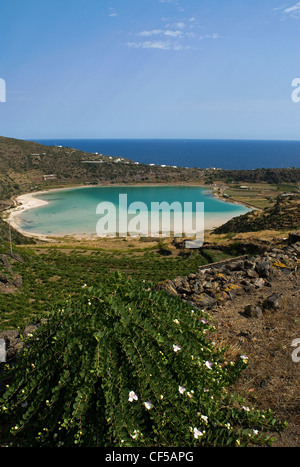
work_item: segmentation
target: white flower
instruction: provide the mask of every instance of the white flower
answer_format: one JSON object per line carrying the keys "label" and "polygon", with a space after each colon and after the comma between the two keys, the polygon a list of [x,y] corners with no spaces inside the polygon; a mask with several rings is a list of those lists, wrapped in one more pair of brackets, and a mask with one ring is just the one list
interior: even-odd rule
{"label": "white flower", "polygon": [[181,350],[181,347],[178,345],[173,344],[173,348],[174,352],[177,352]]}
{"label": "white flower", "polygon": [[138,397],[134,391],[130,391],[129,394],[129,396],[128,401],[133,402],[131,401],[138,400]]}
{"label": "white flower", "polygon": [[257,435],[258,434],[258,430],[254,429],[253,431],[254,432],[252,433]]}
{"label": "white flower", "polygon": [[250,412],[250,408],[245,406],[242,406],[243,409],[248,412],[249,410]]}
{"label": "white flower", "polygon": [[206,424],[208,421],[208,417],[204,415],[201,415],[201,419],[205,421]]}
{"label": "white flower", "polygon": [[240,357],[243,361],[245,364],[247,362],[248,358],[246,355],[240,355]]}
{"label": "white flower", "polygon": [[138,438],[139,434],[140,436],[140,431],[138,430],[134,430],[133,434],[131,436],[133,439]]}
{"label": "white flower", "polygon": [[179,324],[179,320],[178,319],[174,319],[173,321],[175,324]]}
{"label": "white flower", "polygon": [[144,404],[147,410],[150,410],[153,406],[153,405],[149,399],[148,401],[144,402]]}
{"label": "white flower", "polygon": [[198,439],[199,436],[203,436],[203,432],[199,431],[196,427],[193,429],[194,434],[194,438]]}
{"label": "white flower", "polygon": [[212,367],[212,363],[210,361],[206,361],[205,364],[208,369],[211,369]]}
{"label": "white flower", "polygon": [[183,386],[179,386],[179,391],[182,395],[186,390],[187,389]]}

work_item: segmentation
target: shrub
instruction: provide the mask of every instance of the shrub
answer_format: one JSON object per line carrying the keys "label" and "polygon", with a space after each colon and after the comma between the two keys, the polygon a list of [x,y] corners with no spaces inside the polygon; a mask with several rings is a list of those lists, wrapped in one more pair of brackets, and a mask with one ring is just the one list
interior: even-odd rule
{"label": "shrub", "polygon": [[11,445],[22,446],[157,446],[161,447],[196,446],[244,446],[254,443],[266,444],[269,440],[264,434],[264,429],[280,429],[282,425],[273,418],[272,412],[261,412],[247,407],[244,401],[233,395],[229,388],[248,363],[244,356],[228,364],[224,360],[224,349],[216,349],[204,334],[214,330],[209,322],[210,316],[161,291],[152,291],[146,283],[126,279],[118,272],[97,287],[85,287],[76,299],[67,300],[64,308],[51,312],[48,318],[26,342],[26,347],[15,368],[10,369],[7,374],[12,381],[0,401],[1,415],[6,421],[13,418],[15,426],[11,430]]}

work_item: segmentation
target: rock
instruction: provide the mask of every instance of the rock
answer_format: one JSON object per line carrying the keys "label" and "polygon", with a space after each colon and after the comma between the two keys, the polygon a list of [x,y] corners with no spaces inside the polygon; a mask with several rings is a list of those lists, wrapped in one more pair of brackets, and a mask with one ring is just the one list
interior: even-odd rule
{"label": "rock", "polygon": [[156,285],[156,289],[159,290],[164,290],[169,293],[173,295],[178,295],[177,291],[172,281],[170,280],[167,280],[160,282]]}
{"label": "rock", "polygon": [[4,275],[0,273],[0,282],[4,284],[7,284],[9,282],[8,278]]}
{"label": "rock", "polygon": [[7,271],[9,271],[11,273],[13,272],[12,268],[8,260],[4,254],[2,254],[1,253],[0,258],[3,264]]}
{"label": "rock", "polygon": [[268,382],[267,379],[262,379],[260,383],[260,387],[263,387],[261,388],[266,387],[268,386]]}
{"label": "rock", "polygon": [[298,232],[289,233],[288,242],[289,244],[293,244],[299,242],[300,242],[300,231],[296,231]]}
{"label": "rock", "polygon": [[263,307],[264,309],[273,310],[277,310],[281,308],[282,304],[282,300],[281,296],[275,293],[267,297],[263,303]]}
{"label": "rock", "polygon": [[216,288],[216,284],[214,282],[208,281],[203,284],[204,291],[205,290],[209,292],[210,291],[214,291]]}
{"label": "rock", "polygon": [[258,278],[259,276],[257,272],[253,269],[248,269],[246,273],[247,277],[252,278]]}
{"label": "rock", "polygon": [[248,259],[247,258],[244,262],[244,269],[253,269],[254,267],[254,263]]}
{"label": "rock", "polygon": [[16,275],[13,280],[13,285],[14,283],[15,287],[19,287],[18,288],[22,287],[23,284],[22,277],[18,275]]}
{"label": "rock", "polygon": [[250,281],[249,279],[245,278],[241,280],[240,284],[243,286],[249,286],[251,282]]}
{"label": "rock", "polygon": [[0,338],[1,338],[5,341],[6,347],[6,361],[8,362],[12,360],[16,357],[19,352],[23,350],[24,345],[21,337],[19,331],[13,330],[8,330],[6,331],[1,331],[0,334]]}
{"label": "rock", "polygon": [[173,279],[173,283],[176,288],[177,288],[181,287],[182,283],[182,278],[180,277],[175,277],[177,278]]}
{"label": "rock", "polygon": [[268,260],[264,260],[262,261],[258,261],[255,266],[255,269],[259,276],[264,278],[268,277],[270,268],[270,263]]}
{"label": "rock", "polygon": [[192,273],[188,275],[188,279],[191,280],[195,280],[196,278],[196,274]]}
{"label": "rock", "polygon": [[242,261],[234,261],[236,262],[229,263],[227,266],[228,269],[232,271],[240,271],[244,270],[244,262]]}
{"label": "rock", "polygon": [[158,251],[158,253],[164,256],[168,256],[172,255],[172,251],[166,248],[160,248]]}
{"label": "rock", "polygon": [[12,253],[10,256],[14,259],[20,263],[25,263],[25,261],[20,255],[16,253]]}
{"label": "rock", "polygon": [[195,301],[198,306],[203,307],[213,307],[218,302],[214,298],[204,293],[203,294],[197,295],[192,296],[193,301]]}
{"label": "rock", "polygon": [[262,288],[265,284],[265,280],[261,278],[259,278],[255,280],[254,283],[255,287],[260,288]]}
{"label": "rock", "polygon": [[253,305],[247,305],[244,310],[244,312],[245,316],[249,317],[260,318],[262,315],[262,310],[259,306]]}
{"label": "rock", "polygon": [[228,291],[228,295],[230,299],[230,300],[234,300],[235,299],[237,294],[236,292],[237,291],[233,289]]}

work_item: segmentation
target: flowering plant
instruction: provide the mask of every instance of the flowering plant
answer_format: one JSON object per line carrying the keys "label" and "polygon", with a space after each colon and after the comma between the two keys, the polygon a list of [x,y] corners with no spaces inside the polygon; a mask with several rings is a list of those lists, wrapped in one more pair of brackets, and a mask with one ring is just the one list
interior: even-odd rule
{"label": "flowering plant", "polygon": [[244,446],[253,443],[264,444],[269,440],[264,434],[265,429],[282,429],[282,424],[274,419],[272,412],[261,412],[253,409],[245,410],[246,401],[238,399],[227,389],[238,377],[249,361],[244,355],[228,366],[223,357],[224,349],[217,349],[206,337],[206,333],[213,330],[210,316],[202,311],[193,309],[186,303],[162,291],[152,290],[146,283],[127,279],[117,272],[97,287],[82,288],[78,297],[67,300],[63,309],[53,311],[26,344],[25,350],[17,364],[7,372],[7,380],[12,381],[0,401],[1,417],[17,420],[11,430],[12,445],[23,446],[167,446]]}

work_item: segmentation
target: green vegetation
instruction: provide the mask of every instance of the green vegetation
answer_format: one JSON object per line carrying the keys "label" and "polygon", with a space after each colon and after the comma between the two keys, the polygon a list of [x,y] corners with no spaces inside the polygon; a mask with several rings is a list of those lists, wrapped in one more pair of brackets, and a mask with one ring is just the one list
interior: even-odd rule
{"label": "green vegetation", "polygon": [[271,411],[258,411],[248,406],[246,401],[232,394],[228,388],[238,377],[247,364],[247,357],[241,355],[236,361],[228,362],[224,360],[224,349],[217,349],[205,336],[215,330],[206,314],[161,291],[153,291],[148,283],[125,278],[119,272],[108,276],[96,287],[84,288],[77,298],[67,300],[62,308],[56,307],[29,340],[28,345],[17,365],[8,375],[12,380],[1,401],[1,418],[8,423],[13,416],[11,431],[13,446],[63,446],[67,447],[78,446],[125,446],[168,447],[177,446],[233,446],[264,445],[272,442],[266,431],[281,430],[285,425],[275,420]]}
{"label": "green vegetation", "polygon": [[[0,422],[11,428],[7,444],[18,446],[229,446],[265,445],[271,442],[267,433],[284,428],[284,424],[276,421],[271,411],[258,411],[231,392],[231,387],[246,366],[248,360],[243,357],[231,362],[225,360],[225,349],[216,349],[209,336],[214,330],[209,316],[161,290],[155,290],[158,282],[195,272],[199,266],[238,254],[238,243],[226,254],[220,250],[204,248],[199,251],[175,251],[164,243],[151,247],[136,248],[132,245],[122,249],[103,249],[89,245],[36,243],[12,229],[13,251],[21,256],[9,256],[9,270],[5,264],[6,256],[2,257],[0,272],[5,293],[1,294],[1,329],[23,329],[27,323],[40,323],[38,329],[26,342],[25,352],[18,358],[17,365],[7,369],[4,376],[8,386],[0,403]],[[11,198],[24,192],[86,184],[190,183],[207,184],[218,182],[221,194],[266,209],[272,205],[273,211],[264,211],[260,219],[258,211],[236,219],[222,231],[230,237],[234,232],[265,228],[283,228],[298,225],[299,203],[286,197],[284,208],[273,200],[282,192],[297,192],[300,178],[300,169],[260,169],[248,171],[210,170],[137,165],[125,160],[117,162],[105,156],[88,154],[72,148],[47,147],[34,143],[0,137],[0,209],[4,210],[12,203]],[[9,255],[9,233],[7,224],[0,218],[0,254]],[[248,192],[239,187],[245,184],[253,184]],[[88,164],[82,162],[100,159],[102,163]],[[52,180],[44,180],[44,174],[54,174]]]}
{"label": "green vegetation", "polygon": [[[35,240],[29,237],[23,235],[19,232],[13,228],[11,228],[11,232],[12,242],[17,245],[32,244],[36,243]],[[4,220],[0,218],[0,242],[9,242],[9,226]]]}
{"label": "green vegetation", "polygon": [[229,184],[227,189],[224,192],[225,196],[230,200],[231,199],[245,204],[250,205],[259,209],[263,209],[269,207],[275,203],[279,194],[292,193],[299,193],[299,188],[297,183],[293,184],[282,184],[258,183],[246,183],[245,188],[241,188],[240,185],[234,184]]}
{"label": "green vegetation", "polygon": [[300,168],[260,168],[253,170],[222,170],[212,171],[214,170],[207,171],[212,182],[216,180],[223,180],[230,184],[231,183],[261,183],[261,182],[278,185],[279,184],[296,184],[300,179]]}
{"label": "green vegetation", "polygon": [[296,229],[300,227],[300,194],[295,194],[290,196],[278,196],[275,203],[271,206],[260,211],[255,211],[233,218],[223,225],[215,229],[214,233],[219,234],[237,232],[251,232],[267,230],[281,230]]}
{"label": "green vegetation", "polygon": [[[146,164],[135,164],[129,160],[123,159],[117,162],[118,158],[111,158],[106,155],[99,155],[91,154],[72,148],[49,147],[33,142],[19,140],[10,138],[0,137],[0,206],[5,204],[14,196],[27,192],[52,188],[65,187],[83,184],[99,185],[112,184],[134,184],[161,183],[168,184],[175,183],[207,185],[220,181],[229,185],[236,184],[264,183],[279,186],[285,191],[290,186],[295,187],[300,180],[300,168],[284,168],[245,170],[220,170],[178,167],[151,166]],[[44,181],[44,175],[54,174],[54,179]],[[101,161],[101,163],[83,163],[87,161]]]}
{"label": "green vegetation", "polygon": [[[79,292],[84,284],[95,285],[101,284],[109,272],[119,271],[131,277],[149,281],[154,283],[181,275],[185,275],[195,271],[201,265],[228,257],[229,256],[218,250],[205,250],[201,252],[192,252],[166,257],[159,254],[157,249],[149,248],[112,251],[77,249],[67,250],[41,245],[32,248],[24,247],[14,247],[14,251],[20,254],[24,262],[20,263],[16,261],[13,265],[13,271],[22,277],[23,285],[18,293],[8,294],[1,301],[1,329],[22,328],[29,319],[35,321],[37,313],[46,312],[55,304],[62,307],[66,296],[74,296]],[[9,245],[0,247],[0,253],[9,253]]]}

